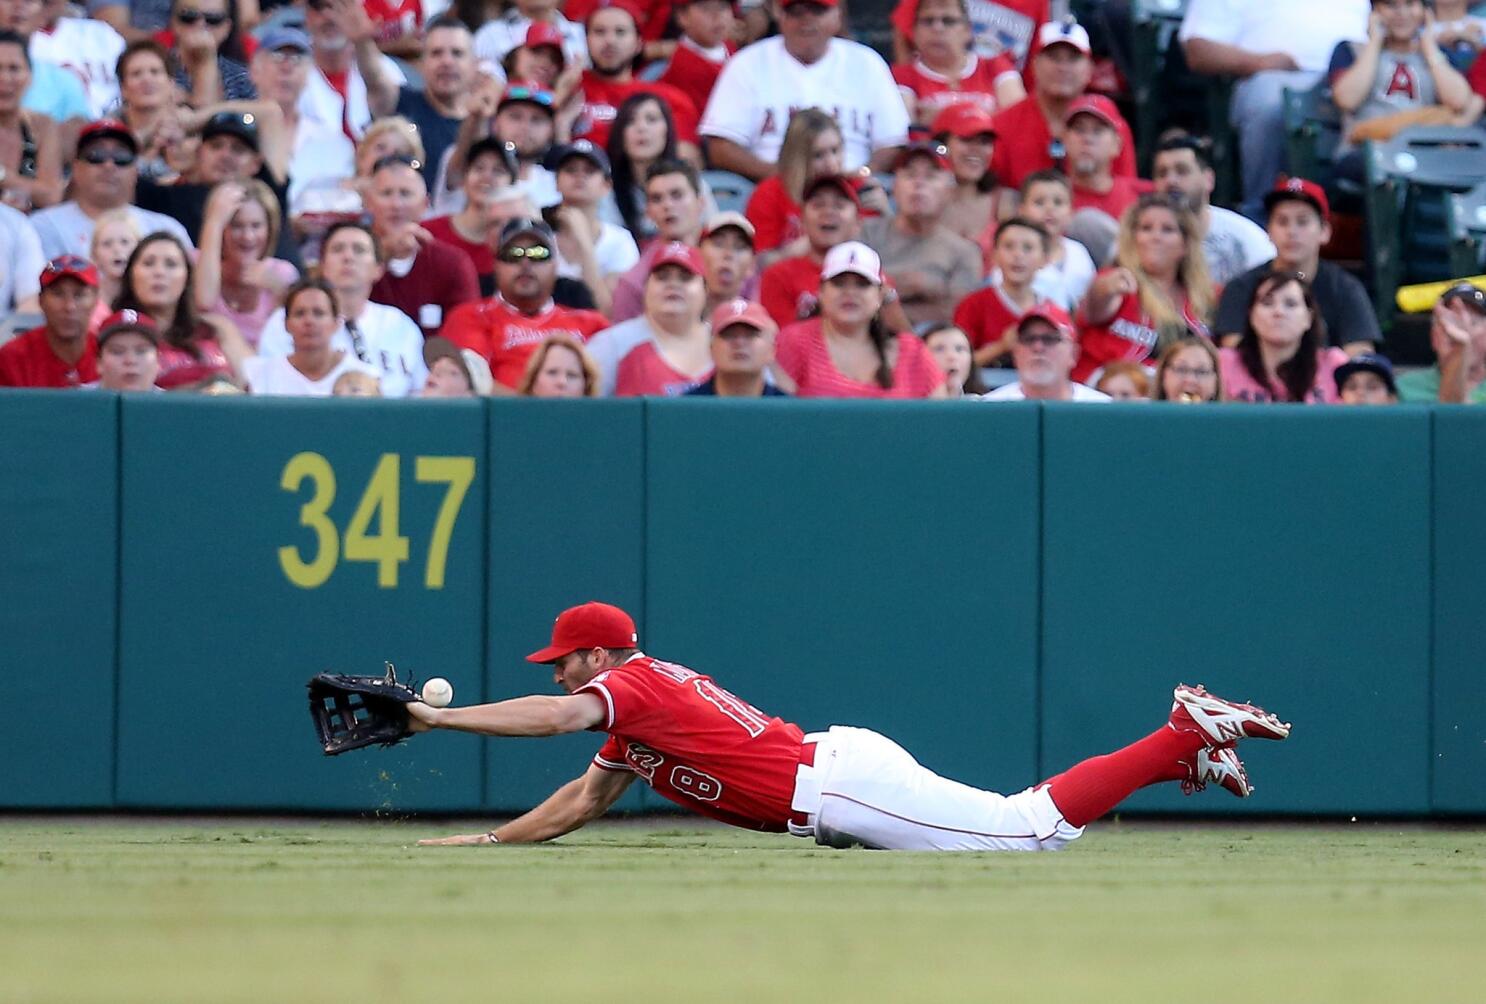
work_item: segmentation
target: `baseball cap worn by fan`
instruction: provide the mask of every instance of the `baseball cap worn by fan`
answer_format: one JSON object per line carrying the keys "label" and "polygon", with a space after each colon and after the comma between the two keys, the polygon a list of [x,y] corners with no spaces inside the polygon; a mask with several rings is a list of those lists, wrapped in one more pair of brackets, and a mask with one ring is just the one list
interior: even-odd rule
{"label": "baseball cap worn by fan", "polygon": [[1071,18],[1047,22],[1040,28],[1038,36],[1041,49],[1045,51],[1055,45],[1069,45],[1086,56],[1091,55],[1090,39],[1087,30]]}
{"label": "baseball cap worn by fan", "polygon": [[841,194],[860,209],[861,203],[857,190],[851,179],[841,175],[821,175],[810,180],[803,189],[801,200],[802,205],[807,202],[818,192],[824,189],[831,189]]}
{"label": "baseball cap worn by fan", "polygon": [[1281,177],[1272,191],[1265,195],[1263,202],[1266,213],[1271,213],[1275,205],[1283,201],[1299,201],[1307,203],[1317,210],[1324,222],[1329,222],[1329,201],[1324,189],[1318,184],[1307,179],[1296,177]]}
{"label": "baseball cap worn by fan", "polygon": [[459,367],[477,396],[488,396],[492,393],[494,384],[492,372],[488,362],[473,350],[461,349],[449,340],[440,336],[432,336],[425,341],[423,352],[425,363],[430,369],[438,359],[449,359]]}
{"label": "baseball cap worn by fan", "polygon": [[565,67],[566,63],[566,57],[564,49],[564,39],[561,32],[555,25],[541,21],[533,21],[528,28],[524,41],[524,46],[529,49],[534,49],[542,47],[549,47],[556,50],[559,65]]}
{"label": "baseball cap worn by fan", "polygon": [[127,125],[115,119],[105,118],[96,121],[83,128],[79,133],[76,145],[77,154],[81,154],[85,147],[95,140],[110,138],[119,140],[133,152],[138,154],[138,143],[134,135]]}
{"label": "baseball cap worn by fan", "polygon": [[711,329],[713,336],[718,336],[726,328],[737,325],[745,325],[762,332],[777,332],[777,326],[765,309],[759,304],[741,298],[729,301],[716,308],[711,317]]}
{"label": "baseball cap worn by fan", "polygon": [[967,102],[959,102],[944,109],[936,116],[931,126],[931,132],[936,136],[952,136],[962,139],[983,135],[995,137],[997,133],[991,116],[978,106]]}
{"label": "baseball cap worn by fan", "polygon": [[1446,306],[1456,302],[1461,302],[1477,313],[1486,315],[1486,292],[1470,282],[1458,282],[1443,293],[1439,302]]}
{"label": "baseball cap worn by fan", "polygon": [[529,662],[540,664],[550,664],[579,649],[603,648],[616,650],[638,647],[637,632],[632,618],[618,607],[597,601],[591,601],[562,611],[556,619],[550,644],[526,657]]}
{"label": "baseball cap worn by fan", "polygon": [[530,103],[555,118],[555,98],[552,92],[544,88],[538,83],[527,81],[511,81],[504,92],[497,106],[497,113],[508,105],[519,102]]}
{"label": "baseball cap worn by fan", "polygon": [[743,235],[750,247],[754,246],[756,234],[753,224],[741,213],[734,210],[717,212],[708,218],[700,235],[699,242],[705,241],[713,235],[725,229],[732,228],[737,230]]}
{"label": "baseball cap worn by fan", "polygon": [[153,318],[148,315],[132,309],[123,309],[112,313],[104,320],[97,335],[97,345],[100,349],[108,340],[117,335],[127,333],[137,333],[142,335],[157,347],[160,342],[160,332]]}
{"label": "baseball cap worn by fan", "polygon": [[90,261],[77,255],[65,254],[51,260],[44,266],[39,276],[40,289],[45,289],[64,278],[70,278],[95,288],[99,286],[99,276],[96,268]]}
{"label": "baseball cap worn by fan", "polygon": [[666,245],[652,262],[651,271],[652,276],[663,265],[677,265],[698,276],[703,275],[705,271],[705,266],[697,249],[682,242],[674,241]]}
{"label": "baseball cap worn by fan", "polygon": [[1065,124],[1071,123],[1078,114],[1088,114],[1100,120],[1112,129],[1118,129],[1121,119],[1118,109],[1112,100],[1102,95],[1085,93],[1071,102],[1064,116]]}
{"label": "baseball cap worn by fan", "polygon": [[307,33],[300,29],[290,26],[280,26],[266,30],[259,42],[259,50],[270,52],[289,50],[307,54],[312,51],[311,41]]}
{"label": "baseball cap worn by fan", "polygon": [[611,164],[605,151],[586,139],[577,139],[568,144],[554,147],[547,162],[551,170],[560,170],[565,163],[574,158],[586,160],[595,166],[607,180],[612,178]]}
{"label": "baseball cap worn by fan", "polygon": [[894,173],[903,169],[916,157],[928,158],[937,170],[951,170],[947,147],[936,141],[916,141],[903,148],[894,161],[893,168]]}
{"label": "baseball cap worn by fan", "polygon": [[848,273],[859,275],[875,285],[881,285],[883,281],[880,258],[873,249],[858,241],[849,241],[837,245],[830,249],[825,256],[822,267],[821,277],[823,281]]}
{"label": "baseball cap worn by fan", "polygon": [[555,252],[557,247],[555,234],[545,222],[528,218],[520,217],[507,221],[499,234],[498,250],[503,250],[516,239],[525,236],[535,237],[546,247]]}
{"label": "baseball cap worn by fan", "polygon": [[1076,330],[1069,315],[1063,310],[1051,302],[1045,302],[1036,305],[1020,318],[1017,325],[1017,331],[1021,332],[1031,320],[1039,320],[1045,322],[1064,335],[1071,338],[1076,336]]}
{"label": "baseball cap worn by fan", "polygon": [[223,111],[213,115],[202,128],[201,135],[203,141],[222,135],[232,136],[242,141],[256,152],[259,148],[258,131],[255,116],[250,113],[242,113]]}
{"label": "baseball cap worn by fan", "polygon": [[1390,360],[1380,354],[1372,353],[1364,353],[1350,359],[1335,370],[1334,377],[1337,390],[1340,393],[1348,378],[1356,372],[1370,372],[1378,376],[1385,384],[1389,392],[1396,397],[1397,393],[1393,367]]}

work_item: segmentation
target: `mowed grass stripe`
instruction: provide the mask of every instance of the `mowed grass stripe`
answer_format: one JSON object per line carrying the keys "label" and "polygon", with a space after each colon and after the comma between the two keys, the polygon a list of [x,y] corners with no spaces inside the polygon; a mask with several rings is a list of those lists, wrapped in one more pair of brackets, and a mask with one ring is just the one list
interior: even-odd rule
{"label": "mowed grass stripe", "polygon": [[0,1001],[392,1001],[396,1000],[677,1001],[1277,1001],[1482,1001],[1486,995],[1486,831],[1361,824],[1350,827],[1101,825],[1068,851],[1053,855],[941,855],[827,851],[795,839],[690,825],[603,824],[543,847],[415,849],[413,840],[467,827],[398,822],[257,824],[238,820],[186,822],[0,820]]}

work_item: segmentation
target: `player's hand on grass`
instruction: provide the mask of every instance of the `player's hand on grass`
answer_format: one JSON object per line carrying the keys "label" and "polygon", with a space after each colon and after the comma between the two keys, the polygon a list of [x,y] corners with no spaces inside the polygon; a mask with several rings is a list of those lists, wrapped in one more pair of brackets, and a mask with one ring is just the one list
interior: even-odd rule
{"label": "player's hand on grass", "polygon": [[441,838],[423,839],[417,842],[419,846],[453,846],[484,845],[493,844],[489,831],[484,833],[456,835]]}

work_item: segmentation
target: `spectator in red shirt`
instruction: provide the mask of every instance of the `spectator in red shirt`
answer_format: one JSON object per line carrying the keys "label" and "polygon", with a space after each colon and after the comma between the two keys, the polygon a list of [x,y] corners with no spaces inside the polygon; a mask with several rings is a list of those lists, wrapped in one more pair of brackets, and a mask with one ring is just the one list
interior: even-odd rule
{"label": "spectator in red shirt", "polygon": [[860,232],[860,204],[855,190],[848,179],[840,175],[825,175],[813,179],[804,189],[802,214],[803,238],[808,248],[804,253],[777,261],[765,270],[761,278],[760,301],[773,319],[782,327],[803,319],[815,312],[818,302],[821,268],[828,250],[845,241],[854,240]]}
{"label": "spectator in red shirt", "polygon": [[489,136],[474,143],[466,156],[462,182],[465,206],[456,213],[425,220],[422,225],[436,240],[464,252],[474,267],[482,295],[489,295],[493,290],[494,259],[489,247],[490,239],[516,213],[503,211],[503,205],[518,200],[525,202],[524,194],[514,187],[517,171],[514,147],[496,137]]}
{"label": "spectator in red shirt", "polygon": [[552,24],[542,21],[533,21],[528,27],[523,44],[512,49],[503,59],[501,64],[508,80],[525,80],[532,81],[553,92],[559,104],[569,95],[560,91],[560,81],[568,65],[562,31]]}
{"label": "spectator in red shirt", "polygon": [[1006,53],[983,59],[973,49],[972,28],[966,0],[919,0],[914,20],[913,40],[916,58],[893,67],[893,75],[904,95],[913,122],[928,127],[943,110],[955,104],[968,103],[991,115],[1026,98],[1026,90],[1012,57]]}
{"label": "spectator in red shirt", "polygon": [[1096,210],[1108,215],[1112,224],[1151,186],[1129,177],[1116,177],[1113,173],[1114,165],[1123,149],[1118,126],[1122,120],[1113,102],[1101,95],[1085,94],[1071,103],[1065,115],[1066,163],[1073,189],[1073,206],[1075,210]]}
{"label": "spectator in red shirt", "polygon": [[936,140],[945,145],[955,181],[955,190],[944,216],[945,225],[958,234],[974,242],[980,250],[985,267],[989,269],[990,252],[998,220],[995,210],[995,178],[990,172],[990,162],[996,139],[995,129],[991,116],[975,105],[961,104],[948,107],[937,115],[931,127]]}
{"label": "spectator in red shirt", "polygon": [[[990,164],[998,185],[1009,191],[1006,196],[1014,205],[1015,193],[1027,175],[1040,170],[1062,168],[1066,155],[1064,140],[1065,119],[1069,106],[1086,91],[1093,70],[1087,31],[1072,22],[1049,22],[1039,32],[1042,47],[1035,58],[1035,82],[1029,98],[997,114],[994,124],[998,141]],[[1134,138],[1127,124],[1118,119],[1121,148],[1112,173],[1119,177],[1135,177]]]}
{"label": "spectator in red shirt", "polygon": [[758,183],[744,211],[756,229],[756,248],[764,257],[764,263],[805,253],[808,249],[801,226],[800,202],[807,183],[816,177],[840,175],[844,169],[842,134],[831,115],[817,107],[795,111],[788,124],[777,163],[777,172]]}
{"label": "spectator in red shirt", "polygon": [[595,311],[564,308],[556,305],[551,297],[557,278],[557,237],[545,223],[528,219],[512,219],[501,229],[496,246],[496,293],[492,298],[465,304],[452,311],[440,334],[462,348],[471,348],[489,360],[496,383],[494,394],[514,394],[523,376],[529,358],[545,337],[560,332],[583,341],[609,324],[606,318]]}
{"label": "spectator in red shirt", "polygon": [[[983,59],[993,59],[1003,54],[1009,57],[1019,72],[1027,71],[1040,48],[1037,28],[1049,20],[1049,0],[967,0],[968,15],[974,32],[971,45],[972,51]],[[899,0],[891,14],[894,62],[906,63],[913,57],[919,0]]]}
{"label": "spectator in red shirt", "polygon": [[1083,349],[1072,377],[1084,383],[1108,361],[1120,359],[1142,362],[1160,353],[1168,343],[1193,332],[1207,337],[1215,296],[1201,249],[1201,237],[1195,215],[1181,204],[1159,195],[1145,195],[1121,218],[1116,265],[1098,274],[1077,317]]}
{"label": "spectator in red shirt", "polygon": [[737,48],[732,39],[735,26],[734,8],[730,0],[681,0],[673,6],[681,33],[659,82],[675,88],[689,98],[696,109],[704,109],[723,66]]}
{"label": "spectator in red shirt", "polygon": [[713,369],[709,329],[703,318],[706,296],[703,261],[696,248],[677,242],[669,243],[657,257],[645,287],[645,321],[650,333],[621,356],[613,376],[612,393],[617,396],[680,396],[706,379]]}
{"label": "spectator in red shirt", "polygon": [[995,281],[963,299],[954,311],[954,321],[970,338],[975,351],[975,362],[980,366],[1006,365],[1015,342],[1017,324],[1041,299],[1033,288],[1035,276],[1048,260],[1051,246],[1051,237],[1043,227],[1022,217],[1014,217],[999,225],[994,245]]}
{"label": "spectator in red shirt", "polygon": [[884,278],[877,253],[858,241],[849,241],[830,249],[821,267],[820,316],[789,325],[779,333],[776,378],[783,389],[803,397],[905,398],[946,397],[945,376],[920,338],[910,333],[895,334],[880,315],[884,304]]}
{"label": "spectator in red shirt", "polygon": [[638,28],[644,17],[629,0],[605,0],[586,18],[587,38],[592,68],[583,72],[580,90],[583,107],[573,135],[584,137],[601,147],[607,147],[610,129],[616,117],[618,107],[630,95],[639,92],[654,94],[668,104],[675,122],[680,155],[692,163],[701,163],[697,133],[699,114],[696,106],[683,92],[668,84],[635,80],[634,67],[643,47]]}
{"label": "spectator in red shirt", "polygon": [[456,306],[479,299],[478,276],[469,257],[458,249],[438,241],[419,224],[428,207],[427,187],[419,170],[407,159],[393,156],[380,162],[373,169],[371,186],[365,199],[374,232],[383,247],[387,267],[372,289],[371,300],[397,308],[417,323],[426,338],[438,333],[445,318]]}
{"label": "spectator in red shirt", "polygon": [[97,379],[96,340],[89,331],[89,323],[98,298],[98,276],[94,265],[76,255],[64,255],[49,262],[40,274],[39,304],[46,324],[22,334],[0,347],[0,387],[33,388],[72,388]]}

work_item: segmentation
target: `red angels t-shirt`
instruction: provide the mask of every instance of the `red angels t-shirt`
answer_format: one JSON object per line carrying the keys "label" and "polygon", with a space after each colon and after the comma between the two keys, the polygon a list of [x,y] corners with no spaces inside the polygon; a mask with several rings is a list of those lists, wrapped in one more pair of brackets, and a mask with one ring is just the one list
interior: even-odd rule
{"label": "red angels t-shirt", "polygon": [[774,321],[782,327],[808,317],[818,303],[822,262],[808,254],[780,260],[769,266],[761,276],[759,301]]}
{"label": "red angels t-shirt", "polygon": [[1081,209],[1098,209],[1118,221],[1127,208],[1135,203],[1140,195],[1155,190],[1152,183],[1138,178],[1115,176],[1109,192],[1101,194],[1074,184],[1072,186],[1072,205],[1075,211]]}
{"label": "red angels t-shirt", "polygon": [[603,770],[634,772],[647,782],[656,793],[685,808],[735,826],[758,831],[786,831],[804,734],[798,726],[765,714],[717,685],[711,678],[681,666],[639,655],[601,674],[574,693],[592,693],[603,700],[607,717],[599,728],[610,736],[592,762]]}
{"label": "red angels t-shirt", "polygon": [[969,336],[973,348],[978,349],[985,345],[1000,340],[1008,328],[1016,324],[1025,313],[1007,298],[1000,286],[988,286],[976,291],[963,299],[953,313],[953,323]]}
{"label": "red angels t-shirt", "polygon": [[995,84],[1003,74],[1016,74],[1016,69],[1010,57],[1004,53],[987,59],[970,54],[970,65],[962,78],[953,84],[919,60],[909,65],[899,65],[892,68],[893,77],[901,89],[913,95],[918,105],[917,119],[931,121],[943,109],[956,104],[974,104],[988,114],[994,115],[1000,109],[995,96]]}
{"label": "red angels t-shirt", "polygon": [[490,276],[494,270],[494,256],[487,243],[467,241],[455,228],[451,216],[442,216],[422,221],[421,225],[432,235],[437,242],[451,246],[464,252],[474,267],[477,276]]}
{"label": "red angels t-shirt", "polygon": [[[1118,361],[1144,362],[1150,358],[1157,342],[1159,333],[1149,316],[1143,311],[1138,293],[1125,296],[1113,317],[1103,325],[1090,324],[1081,306],[1075,321],[1079,329],[1081,352],[1071,374],[1072,379],[1082,383],[1109,362]],[[1207,324],[1195,314],[1189,300],[1184,296],[1181,306],[1183,319],[1190,329],[1205,337],[1211,337]],[[1106,275],[1109,270],[1102,270],[1098,276]]]}
{"label": "red angels t-shirt", "polygon": [[96,338],[91,331],[87,334],[83,353],[75,365],[69,365],[55,354],[45,338],[46,327],[42,326],[23,333],[0,347],[0,387],[23,388],[72,388],[98,379],[96,363]]}
{"label": "red angels t-shirt", "polygon": [[893,369],[893,386],[889,388],[856,380],[841,373],[832,362],[822,329],[821,319],[817,317],[784,327],[778,335],[776,355],[778,364],[796,383],[798,397],[876,398],[924,398],[946,382],[944,374],[928,349],[916,335],[905,333],[897,335],[897,359]]}
{"label": "red angels t-shirt", "polygon": [[421,0],[363,0],[363,7],[376,27],[376,42],[385,43],[416,35],[423,22],[423,10]]}
{"label": "red angels t-shirt", "polygon": [[[704,109],[726,60],[715,62],[685,36],[678,40],[676,48],[665,70],[658,79],[659,82],[675,88],[686,95],[697,109]],[[728,41],[725,46],[729,58],[736,50],[736,46]]]}
{"label": "red angels t-shirt", "polygon": [[230,377],[234,374],[229,360],[214,337],[200,337],[194,343],[196,354],[162,341],[158,348],[159,367],[155,386],[168,389],[195,384],[216,376]]}
{"label": "red angels t-shirt", "polygon": [[616,371],[615,396],[680,396],[707,379],[711,374],[711,369],[695,378],[673,368],[666,360],[654,342],[646,341],[636,346],[623,357]]}
{"label": "red angels t-shirt", "polygon": [[449,315],[439,334],[463,348],[469,348],[481,354],[490,362],[494,379],[509,388],[516,388],[522,379],[527,362],[539,344],[552,334],[566,334],[582,343],[598,331],[610,325],[608,319],[596,311],[557,307],[551,300],[534,315],[524,314],[498,295],[491,298],[461,305]]}
{"label": "red angels t-shirt", "polygon": [[745,208],[745,215],[755,228],[755,249],[759,254],[789,243],[802,235],[801,208],[790,196],[779,175],[771,175],[755,187]]}
{"label": "red angels t-shirt", "polygon": [[669,105],[674,122],[677,141],[697,144],[699,115],[695,105],[687,95],[669,84],[636,80],[620,82],[601,77],[592,70],[584,70],[582,78],[583,111],[575,128],[574,136],[588,139],[598,146],[606,148],[609,134],[619,106],[632,94],[643,92],[653,94]]}
{"label": "red angels t-shirt", "polygon": [[[1041,49],[1037,39],[1037,29],[1049,20],[1049,0],[968,0],[967,6],[971,24],[973,52],[989,57],[1008,52],[1018,70],[1026,70],[1029,79],[1031,58]],[[911,42],[914,33],[919,0],[900,0],[891,15],[891,22],[896,31]]]}
{"label": "red angels t-shirt", "polygon": [[[1036,171],[1052,169],[1056,166],[1052,153],[1052,132],[1034,95],[996,114],[993,123],[998,135],[992,154],[991,169],[999,185],[1018,189],[1026,176]],[[1118,125],[1122,146],[1111,171],[1115,177],[1135,177],[1137,173],[1135,161],[1133,135],[1127,123],[1121,120]]]}

